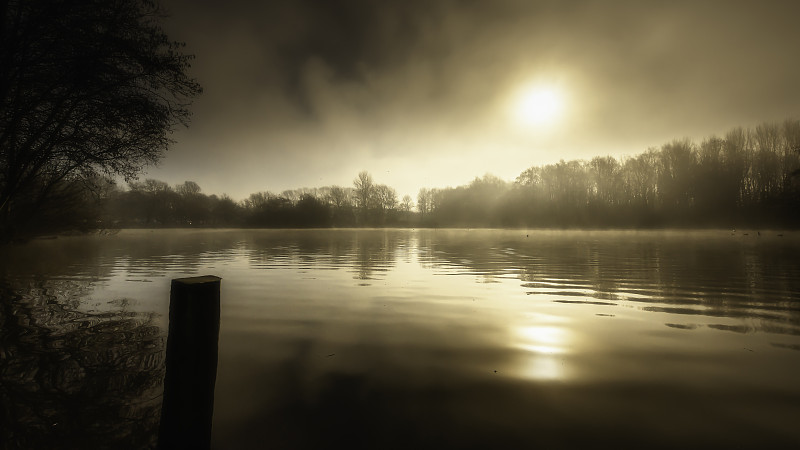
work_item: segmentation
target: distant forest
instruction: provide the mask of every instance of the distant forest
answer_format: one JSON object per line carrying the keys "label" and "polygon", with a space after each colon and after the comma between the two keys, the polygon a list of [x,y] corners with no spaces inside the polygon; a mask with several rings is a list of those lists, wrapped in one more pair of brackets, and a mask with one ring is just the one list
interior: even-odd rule
{"label": "distant forest", "polygon": [[399,199],[394,188],[375,182],[368,172],[359,173],[352,185],[296,189],[280,193],[258,192],[238,202],[225,195],[207,195],[191,180],[175,186],[153,179],[128,183],[127,190],[107,180],[97,180],[83,190],[78,203],[62,206],[62,217],[67,209],[76,228],[173,227],[376,227],[388,226],[465,227],[662,227],[683,226],[748,227],[765,226],[797,228],[800,224],[800,120],[788,120],[782,123],[766,123],[753,128],[734,128],[722,137],[711,137],[698,144],[687,139],[676,140],[627,158],[597,157],[590,160],[574,160],[527,168],[511,183],[488,174],[464,186],[420,190],[416,199],[407,195]]}

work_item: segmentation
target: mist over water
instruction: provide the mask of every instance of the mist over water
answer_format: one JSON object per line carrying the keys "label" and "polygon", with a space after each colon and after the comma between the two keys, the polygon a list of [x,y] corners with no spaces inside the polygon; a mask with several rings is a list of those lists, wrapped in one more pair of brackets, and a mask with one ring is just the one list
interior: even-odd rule
{"label": "mist over water", "polygon": [[[158,413],[170,278],[209,274],[222,277],[222,319],[212,447],[217,448],[329,448],[337,445],[361,448],[486,448],[604,444],[676,447],[785,446],[800,443],[796,421],[800,411],[800,235],[794,232],[709,230],[694,231],[350,230],[138,230],[110,236],[86,236],[33,241],[10,249],[0,268],[3,290],[2,401],[7,412],[0,427],[5,443],[54,443],[63,447],[92,438],[124,448],[141,448],[152,442],[158,421],[141,421]],[[113,427],[86,427],[104,417],[120,418]],[[81,410],[85,421],[62,419]]]}

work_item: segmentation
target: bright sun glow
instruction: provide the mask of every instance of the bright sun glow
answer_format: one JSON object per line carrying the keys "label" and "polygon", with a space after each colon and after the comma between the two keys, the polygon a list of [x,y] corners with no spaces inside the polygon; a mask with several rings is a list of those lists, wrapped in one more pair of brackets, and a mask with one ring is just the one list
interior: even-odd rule
{"label": "bright sun glow", "polygon": [[522,91],[516,99],[514,114],[515,118],[520,124],[528,126],[537,126],[550,125],[556,123],[561,118],[564,108],[564,101],[562,93],[556,88],[547,86],[533,86]]}

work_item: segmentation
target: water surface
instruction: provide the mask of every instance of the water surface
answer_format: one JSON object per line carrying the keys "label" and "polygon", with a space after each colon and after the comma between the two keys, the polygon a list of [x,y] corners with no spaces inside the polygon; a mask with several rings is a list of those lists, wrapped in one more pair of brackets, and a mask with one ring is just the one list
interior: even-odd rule
{"label": "water surface", "polygon": [[214,448],[508,448],[597,446],[698,447],[800,446],[800,237],[797,233],[708,231],[303,230],[131,230],[112,235],[41,240],[7,250],[0,271],[3,287],[2,401],[5,413],[0,436],[9,448],[68,447],[148,448],[157,433],[170,278],[210,274],[222,277],[222,314],[213,437]]}

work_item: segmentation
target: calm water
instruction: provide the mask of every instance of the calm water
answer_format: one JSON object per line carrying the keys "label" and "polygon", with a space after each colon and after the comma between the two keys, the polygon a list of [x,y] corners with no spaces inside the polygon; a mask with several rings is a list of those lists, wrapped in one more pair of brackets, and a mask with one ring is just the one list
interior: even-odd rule
{"label": "calm water", "polygon": [[170,278],[209,274],[222,276],[222,312],[213,437],[213,448],[446,448],[701,447],[799,447],[800,443],[800,234],[761,231],[631,232],[452,230],[226,230],[222,231],[138,230],[111,235],[41,240],[7,250],[0,267],[1,294],[0,396],[3,408],[0,441],[8,448],[149,448],[158,432]]}

